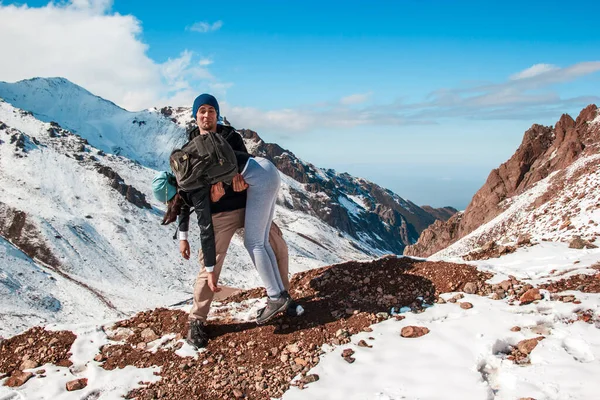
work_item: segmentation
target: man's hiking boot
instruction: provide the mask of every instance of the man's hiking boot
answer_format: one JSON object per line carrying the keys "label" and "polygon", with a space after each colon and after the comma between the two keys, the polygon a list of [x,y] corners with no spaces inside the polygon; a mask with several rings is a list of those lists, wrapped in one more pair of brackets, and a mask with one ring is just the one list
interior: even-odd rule
{"label": "man's hiking boot", "polygon": [[202,321],[198,320],[190,320],[189,324],[189,328],[187,336],[187,342],[191,345],[196,348],[202,348],[207,346],[208,340],[208,335],[206,329],[206,327]]}
{"label": "man's hiking boot", "polygon": [[256,323],[260,325],[265,323],[269,321],[275,317],[278,313],[283,311],[287,311],[288,307],[293,300],[292,299],[287,291],[283,291],[278,299],[274,299],[268,298],[266,307],[260,310],[259,311],[257,316]]}

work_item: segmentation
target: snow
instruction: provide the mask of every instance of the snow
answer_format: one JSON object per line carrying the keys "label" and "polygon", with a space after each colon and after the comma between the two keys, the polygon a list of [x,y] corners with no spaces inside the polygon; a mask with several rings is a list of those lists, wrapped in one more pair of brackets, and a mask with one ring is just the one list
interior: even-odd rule
{"label": "snow", "polygon": [[369,207],[366,202],[364,196],[348,195],[347,197],[355,203],[360,207],[366,210],[369,210]]}
{"label": "snow", "polygon": [[342,196],[338,196],[338,201],[342,207],[346,208],[348,210],[349,214],[355,217],[359,217],[358,216],[363,210],[353,201],[351,201],[346,198]]}
{"label": "snow", "polygon": [[[510,306],[504,302],[467,294],[463,300],[472,303],[474,307],[468,310],[461,309],[458,304],[438,304],[419,314],[405,313],[406,318],[399,322],[393,319],[372,326],[373,332],[353,335],[351,345],[341,346],[322,356],[320,363],[308,373],[319,375],[320,379],[303,390],[292,388],[281,398],[287,400],[311,398],[344,399],[445,399],[450,398],[473,399],[513,399],[525,397],[540,399],[597,399],[597,387],[593,383],[600,372],[600,328],[582,322],[568,323],[564,321],[578,310],[592,308],[598,315],[600,295],[578,295],[581,305],[551,301],[525,306]],[[504,358],[501,352],[523,340],[539,336],[541,331],[546,337],[531,354],[531,365],[519,366]],[[430,333],[420,338],[402,338],[399,334],[403,326],[423,326],[430,329]],[[353,348],[356,362],[349,364],[340,356],[344,348]],[[356,343],[362,338],[374,348],[357,347]],[[521,326],[521,332],[511,332],[512,326]]]}

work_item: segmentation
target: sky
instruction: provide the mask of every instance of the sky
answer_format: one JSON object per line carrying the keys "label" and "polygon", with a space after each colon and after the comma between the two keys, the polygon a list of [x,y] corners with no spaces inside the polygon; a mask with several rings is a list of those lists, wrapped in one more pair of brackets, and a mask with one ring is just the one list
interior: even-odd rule
{"label": "sky", "polygon": [[359,2],[355,1],[263,1],[195,2],[175,0],[168,2],[128,0],[12,1],[0,1],[0,81],[13,82],[34,77],[61,76],[131,111],[166,105],[190,107],[196,95],[207,91],[217,96],[223,113],[234,127],[256,130],[265,141],[276,143],[317,166],[364,177],[420,205],[465,207],[491,171],[509,158],[518,147],[525,131],[535,123],[553,125],[564,112],[575,117],[588,103],[600,104],[600,32],[596,28],[600,7],[598,2],[411,0]]}

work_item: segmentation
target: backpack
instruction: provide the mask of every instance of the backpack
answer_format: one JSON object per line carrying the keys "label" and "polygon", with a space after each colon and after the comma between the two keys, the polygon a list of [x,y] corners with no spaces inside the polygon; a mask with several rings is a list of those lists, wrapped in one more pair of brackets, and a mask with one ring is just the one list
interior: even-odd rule
{"label": "backpack", "polygon": [[210,185],[220,182],[231,184],[233,178],[238,172],[237,160],[234,151],[224,138],[221,135],[211,132],[207,134],[199,134],[187,143],[180,149],[173,150],[170,156],[170,166],[176,178],[179,187],[185,191],[191,191],[203,186]]}

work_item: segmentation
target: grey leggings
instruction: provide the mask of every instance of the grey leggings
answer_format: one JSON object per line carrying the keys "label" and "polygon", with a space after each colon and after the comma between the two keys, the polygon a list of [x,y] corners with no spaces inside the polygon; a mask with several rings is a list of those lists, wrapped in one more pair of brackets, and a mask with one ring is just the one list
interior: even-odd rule
{"label": "grey leggings", "polygon": [[267,159],[260,157],[249,158],[242,175],[245,181],[249,186],[247,190],[247,198],[245,216],[245,223],[244,244],[253,262],[256,267],[266,289],[268,296],[274,298],[279,297],[281,292],[285,290],[280,275],[275,255],[269,241],[269,233],[274,214],[275,204],[280,186],[280,178],[277,168]]}

